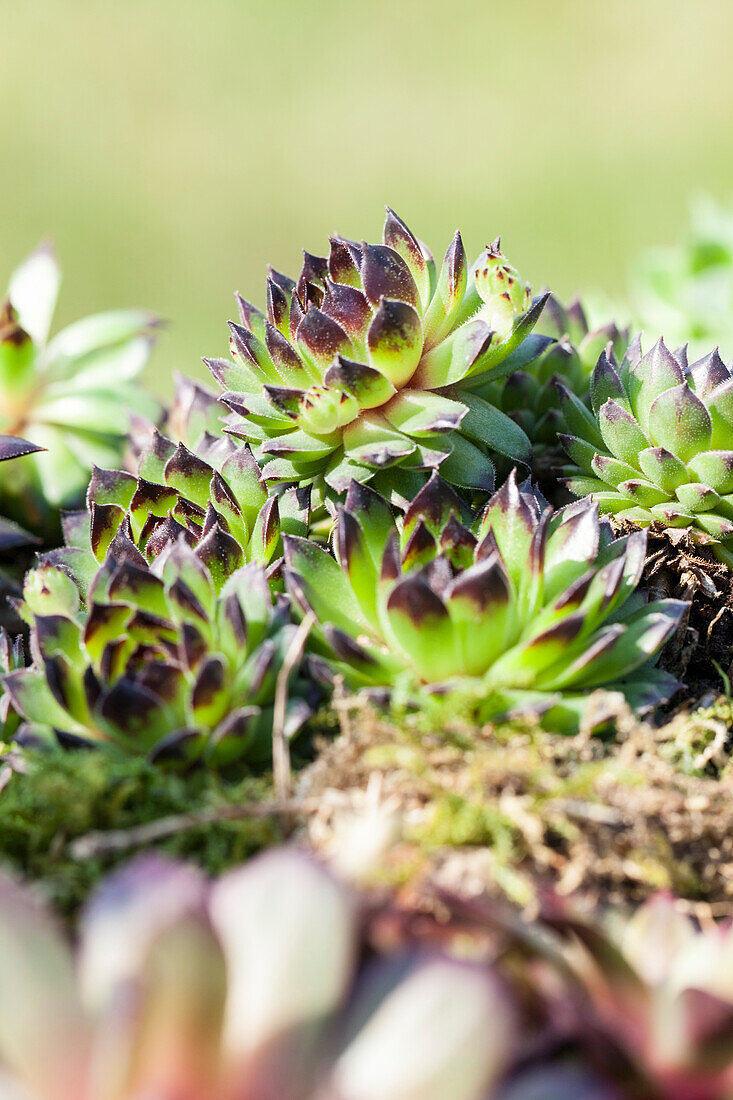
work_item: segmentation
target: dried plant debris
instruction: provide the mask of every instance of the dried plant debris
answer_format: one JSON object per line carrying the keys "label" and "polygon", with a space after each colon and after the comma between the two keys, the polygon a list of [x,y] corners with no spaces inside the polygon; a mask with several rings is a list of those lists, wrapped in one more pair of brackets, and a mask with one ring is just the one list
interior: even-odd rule
{"label": "dried plant debris", "polygon": [[529,721],[475,730],[457,720],[427,730],[424,719],[407,717],[395,723],[350,700],[342,703],[342,734],[334,743],[323,745],[320,757],[300,778],[300,794],[319,808],[302,826],[312,845],[329,856],[338,850],[340,866],[394,885],[426,879],[464,892],[505,896],[532,913],[545,889],[576,896],[589,905],[606,903],[627,907],[665,887],[687,900],[691,911],[733,915],[733,773],[723,743],[733,709],[726,699],[693,716],[680,715],[660,730],[638,722],[618,698],[596,694],[592,705],[616,708],[617,738],[606,742],[582,732],[574,738],[548,735]]}
{"label": "dried plant debris", "polygon": [[[686,700],[697,700],[709,692],[717,693],[724,687],[733,667],[733,580],[730,570],[717,559],[712,549],[693,539],[688,529],[665,528],[659,524],[653,524],[648,533],[647,556],[641,583],[648,591],[652,600],[672,597],[690,602],[689,613],[683,629],[666,649],[660,664],[683,682]],[[629,531],[633,529],[629,523],[621,527]]]}

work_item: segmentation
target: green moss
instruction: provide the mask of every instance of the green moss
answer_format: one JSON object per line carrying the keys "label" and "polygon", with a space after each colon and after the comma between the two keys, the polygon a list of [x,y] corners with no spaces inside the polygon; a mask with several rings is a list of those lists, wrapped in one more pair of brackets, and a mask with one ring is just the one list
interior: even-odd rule
{"label": "green moss", "polygon": [[677,770],[691,776],[712,776],[726,779],[733,769],[731,753],[733,721],[733,697],[729,694],[730,684],[725,676],[726,694],[720,696],[708,707],[700,708],[688,714],[680,714],[665,727],[660,738],[661,752]]}
{"label": "green moss", "polygon": [[[30,752],[24,756],[27,772],[13,774],[0,796],[0,865],[35,881],[67,916],[75,912],[99,877],[114,865],[131,857],[137,849],[133,846],[117,852],[75,859],[71,849],[75,840],[92,833],[133,828],[166,817],[203,811],[212,813],[245,803],[262,802],[273,798],[270,777],[244,776],[232,782],[202,769],[185,775],[163,771],[138,758],[115,758],[102,751]],[[145,847],[195,862],[212,875],[220,872],[282,838],[282,827],[275,817],[253,818],[244,817],[183,828]]]}
{"label": "green moss", "polygon": [[518,831],[514,822],[490,803],[470,800],[455,794],[444,793],[436,799],[433,816],[428,827],[421,831],[421,840],[428,849],[445,846],[485,845],[494,849],[497,860],[504,862],[517,857]]}

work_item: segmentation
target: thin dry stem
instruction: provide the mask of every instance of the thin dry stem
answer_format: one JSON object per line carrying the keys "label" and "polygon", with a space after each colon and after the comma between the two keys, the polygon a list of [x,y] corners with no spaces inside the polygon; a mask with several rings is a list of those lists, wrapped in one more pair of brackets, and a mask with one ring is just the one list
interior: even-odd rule
{"label": "thin dry stem", "polygon": [[294,635],[277,678],[273,714],[272,742],[273,778],[276,800],[286,802],[290,795],[291,785],[290,745],[285,732],[286,711],[290,676],[301,658],[309,634],[315,621],[314,612],[309,612],[300,623]]}
{"label": "thin dry stem", "polygon": [[184,814],[170,815],[142,825],[119,830],[91,832],[75,839],[67,848],[71,858],[81,861],[99,856],[121,852],[155,842],[202,825],[208,825],[223,821],[250,818],[284,817],[291,818],[300,813],[309,812],[309,803],[295,800],[283,802],[276,800],[267,802],[226,806]]}

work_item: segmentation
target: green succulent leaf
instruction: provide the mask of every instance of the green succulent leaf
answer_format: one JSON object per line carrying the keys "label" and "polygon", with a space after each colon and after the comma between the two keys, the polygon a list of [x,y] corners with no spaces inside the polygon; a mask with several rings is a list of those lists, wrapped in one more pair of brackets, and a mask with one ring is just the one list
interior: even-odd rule
{"label": "green succulent leaf", "polygon": [[673,493],[677,487],[689,480],[687,470],[683,462],[664,447],[646,448],[638,453],[638,465],[647,478],[662,489],[668,494]]}
{"label": "green succulent leaf", "polygon": [[450,431],[459,427],[468,410],[465,404],[431,392],[411,389],[401,391],[385,408],[385,417],[392,426],[407,436],[419,438],[429,436],[436,432]]}
{"label": "green succulent leaf", "polygon": [[387,376],[375,367],[353,362],[339,356],[324,374],[324,385],[349,394],[357,401],[359,408],[366,409],[378,408],[390,401],[397,391],[395,387]]}
{"label": "green succulent leaf", "polygon": [[628,375],[628,390],[634,414],[646,435],[650,433],[649,420],[652,404],[667,390],[683,385],[685,380],[683,372],[677,361],[661,340],[649,352],[630,368]]}
{"label": "green succulent leaf", "polygon": [[637,454],[648,445],[648,441],[631,414],[611,399],[607,399],[599,411],[598,422],[603,440],[609,451],[622,462],[632,465]]}
{"label": "green succulent leaf", "polygon": [[420,308],[424,312],[427,307],[431,293],[430,275],[427,262],[420,244],[406,225],[388,206],[384,230],[384,243],[401,257],[409,269],[418,290]]}
{"label": "green succulent leaf", "polygon": [[304,611],[313,610],[319,618],[347,631],[352,623],[357,622],[364,628],[368,628],[368,622],[348,581],[340,567],[328,553],[308,540],[287,535],[283,540],[287,567],[294,597]]}
{"label": "green succulent leaf", "polygon": [[386,609],[390,632],[398,647],[406,654],[422,679],[428,682],[439,681],[454,675],[460,663],[456,636],[445,604],[429,585],[417,575],[399,580],[388,597]]}
{"label": "green succulent leaf", "polygon": [[[728,493],[733,492],[733,451],[717,451],[709,450],[694,455],[687,461],[687,469],[693,473],[700,481],[719,493]],[[683,483],[681,478],[674,487],[675,489]]]}
{"label": "green succulent leaf", "polygon": [[611,359],[604,351],[600,356],[591,377],[590,386],[590,394],[593,411],[597,416],[604,403],[609,399],[614,401],[628,412],[631,412],[631,406],[624,387]]}
{"label": "green succulent leaf", "polygon": [[655,399],[649,410],[649,436],[655,445],[665,447],[683,462],[709,447],[712,433],[711,419],[705,406],[686,383],[666,390]]}
{"label": "green succulent leaf", "polygon": [[529,462],[531,455],[531,443],[522,429],[510,418],[474,393],[462,394],[462,403],[468,407],[468,412],[462,424],[463,433],[475,442],[488,445],[490,449],[516,461]]}

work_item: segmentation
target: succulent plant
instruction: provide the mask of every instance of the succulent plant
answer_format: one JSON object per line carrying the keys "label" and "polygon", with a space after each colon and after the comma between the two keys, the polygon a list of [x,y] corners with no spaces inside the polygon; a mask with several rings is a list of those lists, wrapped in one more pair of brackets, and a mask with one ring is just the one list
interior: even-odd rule
{"label": "succulent plant", "polygon": [[503,380],[492,384],[486,393],[496,405],[522,427],[532,443],[535,466],[545,453],[554,451],[558,446],[558,433],[567,429],[561,410],[555,382],[559,381],[590,407],[589,393],[590,377],[599,355],[610,342],[616,355],[622,355],[628,343],[628,331],[620,329],[614,322],[590,331],[583,306],[577,298],[566,308],[550,293],[534,331],[536,335],[546,335],[554,339],[537,357],[522,370],[516,371]]}
{"label": "succulent plant", "polygon": [[282,850],[261,856],[211,885],[192,868],[144,856],[103,883],[82,917],[77,958],[33,896],[4,876],[0,881],[0,938],[5,962],[0,974],[2,1094],[19,1100],[130,1100],[144,1096],[164,1100],[337,1100],[490,1100],[513,1049],[513,1023],[508,998],[487,969],[441,955],[404,952],[364,963],[357,909],[349,892],[303,854]]}
{"label": "succulent plant", "polygon": [[270,485],[313,483],[318,500],[343,494],[353,479],[362,483],[375,479],[384,492],[410,498],[437,466],[446,480],[464,488],[487,491],[494,485],[490,451],[527,463],[531,449],[525,433],[482,397],[482,386],[528,363],[548,341],[528,336],[542,309],[544,298],[532,301],[530,292],[495,242],[482,253],[470,274],[460,234],[456,233],[438,274],[432,257],[401,220],[388,209],[382,244],[356,243],[340,237],[331,238],[328,259],[307,254],[297,282],[271,269],[267,283],[267,315],[239,297],[240,323],[230,323],[232,361],[206,360],[231,411],[226,430],[249,441]]}
{"label": "succulent plant", "polygon": [[560,341],[565,336],[575,349],[586,376],[586,390],[590,374],[601,352],[611,343],[616,354],[627,345],[629,338],[629,328],[618,326],[614,320],[603,325],[591,328],[586,309],[581,300],[577,296],[566,306],[562,304],[555,294],[550,293],[535,329],[537,333],[546,335]]}
{"label": "succulent plant", "polygon": [[436,474],[410,504],[399,529],[385,501],[370,488],[352,482],[334,532],[335,560],[324,550],[298,537],[285,537],[286,583],[293,598],[302,609],[316,612],[322,640],[336,664],[354,683],[390,685],[407,669],[408,679],[440,688],[472,686],[485,718],[528,711],[544,713],[547,724],[561,728],[576,721],[590,690],[601,687],[621,691],[635,707],[649,707],[674,690],[675,680],[652,665],[659,649],[678,624],[686,605],[670,599],[647,604],[636,590],[645,558],[646,535],[642,531],[614,541],[608,524],[599,521],[597,506],[587,499],[554,513],[527,483],[518,486],[514,471],[471,530],[463,521],[461,500]]}
{"label": "succulent plant", "polygon": [[729,924],[712,924],[701,930],[679,909],[677,901],[667,894],[661,894],[644,903],[627,922],[617,917],[608,928],[572,917],[554,916],[550,922],[572,940],[573,947],[569,957],[576,977],[588,996],[587,1017],[607,1030],[627,1056],[650,1095],[672,1100],[723,1100],[733,1094],[733,927]]}
{"label": "succulent plant", "polygon": [[42,245],[12,275],[5,304],[0,308],[0,431],[11,436],[29,436],[38,447],[12,468],[12,475],[0,469],[0,507],[8,516],[35,532],[51,537],[57,529],[59,508],[77,506],[84,494],[92,464],[115,465],[121,461],[131,414],[136,413],[155,419],[160,409],[156,401],[137,386],[135,381],[149,358],[156,323],[150,314],[136,309],[92,315],[69,326],[48,340],[60,279],[59,269],[51,249]]}
{"label": "succulent plant", "polygon": [[66,515],[64,525],[67,540],[78,550],[101,562],[115,535],[122,529],[151,564],[166,546],[181,537],[210,563],[212,568],[231,572],[246,562],[256,561],[276,574],[282,555],[281,531],[303,535],[308,534],[308,491],[295,488],[271,495],[248,445],[237,446],[227,437],[216,437],[204,430],[197,438],[195,453],[182,442],[177,444],[154,429],[147,445],[140,455],[136,476],[125,471],[94,468],[87,493],[87,512]]}
{"label": "succulent plant", "polygon": [[562,440],[573,465],[564,468],[567,486],[577,496],[591,495],[603,512],[645,527],[655,522],[665,527],[688,528],[698,541],[709,543],[717,555],[728,564],[733,564],[733,376],[715,351],[689,366],[684,347],[672,354],[661,340],[643,356],[636,340],[619,366],[612,355],[601,354],[591,379],[592,412],[580,404],[568,390],[562,390],[562,406],[571,432]]}
{"label": "succulent plant", "polygon": [[690,224],[684,241],[676,246],[646,250],[637,259],[631,273],[631,297],[637,325],[654,339],[661,333],[671,345],[690,343],[693,356],[701,355],[718,342],[727,356],[733,355],[733,211],[717,203],[709,196],[698,200],[692,207]]}
{"label": "succulent plant", "polygon": [[[257,565],[242,565],[243,553],[238,543],[215,525],[193,550],[182,534],[177,539],[162,538],[150,564],[123,529],[114,536],[99,567],[89,552],[72,548],[50,556],[26,577],[22,613],[31,626],[32,665],[3,677],[4,688],[25,722],[24,732],[47,741],[109,743],[126,752],[149,753],[155,761],[199,761],[219,767],[241,758],[256,762],[270,757],[276,681],[296,632],[284,597],[273,597],[264,571]],[[295,666],[290,677],[284,732],[291,738],[308,718],[319,694],[316,684]]]}

